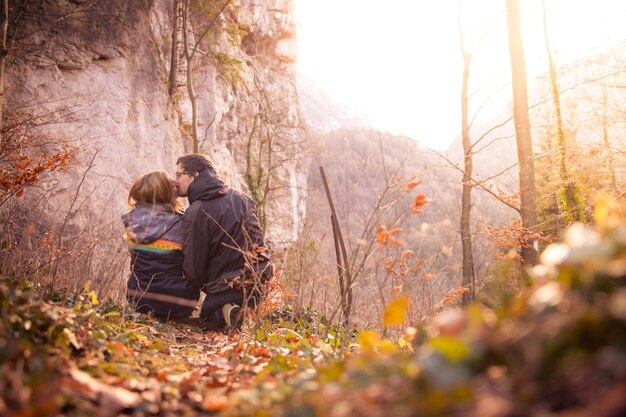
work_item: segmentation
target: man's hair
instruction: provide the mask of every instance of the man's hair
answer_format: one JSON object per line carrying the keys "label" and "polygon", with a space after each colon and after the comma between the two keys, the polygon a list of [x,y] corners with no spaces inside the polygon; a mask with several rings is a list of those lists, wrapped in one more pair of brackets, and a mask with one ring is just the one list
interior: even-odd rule
{"label": "man's hair", "polygon": [[178,211],[182,207],[182,203],[178,199],[172,188],[172,179],[165,171],[156,171],[144,175],[134,181],[130,189],[128,199],[129,204],[134,207],[136,203],[149,205],[162,204],[170,206],[173,210]]}
{"label": "man's hair", "polygon": [[187,154],[182,156],[177,159],[176,164],[181,164],[185,171],[191,173],[204,171],[205,169],[209,169],[215,172],[214,166],[209,157],[203,154],[193,153],[195,154]]}

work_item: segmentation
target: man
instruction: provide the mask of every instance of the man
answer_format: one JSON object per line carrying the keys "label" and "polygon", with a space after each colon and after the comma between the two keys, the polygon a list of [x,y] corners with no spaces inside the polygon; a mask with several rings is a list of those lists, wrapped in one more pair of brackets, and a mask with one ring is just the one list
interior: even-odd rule
{"label": "man", "polygon": [[255,307],[262,290],[262,284],[271,277],[273,271],[268,252],[264,244],[264,237],[256,213],[256,205],[250,197],[236,190],[229,188],[218,176],[210,160],[203,154],[187,154],[178,159],[176,164],[176,185],[179,196],[188,198],[190,205],[183,216],[184,236],[183,250],[184,256],[183,268],[186,276],[192,284],[207,294],[202,306],[200,317],[211,327],[240,329],[243,318],[242,306]]}

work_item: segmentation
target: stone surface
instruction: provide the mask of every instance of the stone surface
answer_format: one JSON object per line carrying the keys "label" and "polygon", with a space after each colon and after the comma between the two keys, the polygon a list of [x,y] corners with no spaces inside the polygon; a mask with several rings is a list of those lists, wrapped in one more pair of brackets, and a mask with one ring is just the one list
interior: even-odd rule
{"label": "stone surface", "polygon": [[[48,145],[50,150],[71,146],[76,149],[76,157],[63,175],[50,175],[43,178],[40,191],[31,191],[26,197],[31,204],[42,203],[45,207],[43,212],[66,222],[63,232],[69,240],[96,233],[109,242],[105,249],[124,253],[120,215],[127,210],[127,193],[133,179],[144,173],[161,169],[173,173],[177,156],[192,151],[192,143],[186,132],[191,119],[191,106],[180,80],[177,97],[172,102],[167,92],[170,61],[173,12],[168,2],[111,0],[101,5],[63,1],[45,6],[48,17],[37,16],[35,9],[25,14],[23,38],[16,37],[16,44],[25,54],[8,56],[5,110],[29,108],[35,114],[52,113],[60,116],[58,122],[43,124],[37,132],[52,139]],[[251,192],[245,174],[260,166],[271,173],[266,211],[268,240],[279,246],[288,244],[298,234],[299,220],[302,216],[306,175],[305,139],[297,109],[297,96],[294,78],[295,46],[295,26],[291,0],[245,1],[238,7],[227,10],[229,22],[243,29],[240,45],[231,41],[225,33],[215,37],[194,59],[201,151],[209,154],[227,183],[236,188]],[[269,169],[266,165],[271,144],[273,161],[282,161]],[[219,57],[237,60],[238,65],[223,64]]]}

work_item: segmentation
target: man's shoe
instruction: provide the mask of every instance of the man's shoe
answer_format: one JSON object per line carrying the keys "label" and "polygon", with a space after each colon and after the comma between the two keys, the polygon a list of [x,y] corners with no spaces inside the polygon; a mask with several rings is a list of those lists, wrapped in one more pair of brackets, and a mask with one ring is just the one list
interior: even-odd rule
{"label": "man's shoe", "polygon": [[241,330],[243,322],[243,315],[240,306],[234,304],[226,303],[222,308],[222,313],[227,326],[227,328]]}

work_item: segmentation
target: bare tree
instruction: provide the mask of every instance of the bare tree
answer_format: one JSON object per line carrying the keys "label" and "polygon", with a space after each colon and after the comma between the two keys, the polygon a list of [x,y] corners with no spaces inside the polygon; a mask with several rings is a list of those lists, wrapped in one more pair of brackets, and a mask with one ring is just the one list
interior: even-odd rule
{"label": "bare tree", "polygon": [[[510,58],[512,73],[513,107],[517,147],[519,172],[520,208],[521,219],[523,228],[530,231],[535,231],[537,224],[537,210],[534,159],[528,108],[527,86],[526,67],[521,35],[519,5],[517,0],[506,0],[506,8]],[[528,243],[522,245],[521,252],[522,263],[527,266],[536,264],[538,256],[538,241],[534,240],[532,244]]]}
{"label": "bare tree", "polygon": [[344,240],[341,231],[329,186],[323,167],[319,166],[331,213],[331,219],[338,272],[338,279],[340,291],[340,304],[342,312],[342,320],[345,327],[349,327],[353,300],[352,280],[349,269],[347,267],[347,254]]}
{"label": "bare tree", "polygon": [[472,187],[471,182],[473,167],[473,154],[471,140],[469,131],[468,110],[468,88],[470,72],[471,56],[466,50],[465,45],[461,22],[461,3],[459,0],[458,5],[458,22],[461,52],[463,59],[463,73],[461,99],[461,105],[462,141],[464,153],[464,165],[462,183],[462,194],[460,224],[460,228],[462,248],[462,286],[466,288],[470,288],[471,292],[462,294],[462,304],[464,308],[474,299],[474,278],[475,280],[472,246],[471,223],[471,195]]}
{"label": "bare tree", "polygon": [[289,185],[280,181],[281,173],[288,171],[290,167],[303,161],[305,157],[306,142],[301,133],[303,128],[299,120],[292,115],[291,100],[288,94],[281,96],[274,96],[268,92],[268,86],[273,80],[265,78],[263,74],[254,67],[257,60],[250,60],[253,71],[253,89],[246,86],[248,95],[254,102],[256,106],[256,111],[248,131],[243,154],[245,158],[245,170],[243,176],[251,196],[257,204],[259,218],[262,228],[266,230],[268,223],[268,207],[279,194],[289,189]]}
{"label": "bare tree", "polygon": [[[183,52],[186,63],[186,84],[188,96],[192,107],[191,133],[194,153],[199,151],[198,120],[198,109],[197,96],[194,84],[194,58],[203,40],[216,26],[220,17],[227,7],[231,2],[231,0],[225,0],[218,9],[209,19],[207,23],[201,25],[195,29],[191,21],[191,0],[183,0],[182,4],[183,42]],[[194,29],[200,32],[198,36],[194,31]]]}
{"label": "bare tree", "polygon": [[[471,60],[473,54],[466,49],[465,38],[462,25],[462,2],[458,0],[457,15],[460,45],[460,50],[463,60],[463,67],[461,99],[461,136],[464,156],[462,174],[462,190],[460,224],[460,229],[462,249],[462,287],[471,290],[462,294],[462,304],[465,308],[475,298],[475,275],[471,227],[471,210],[472,204],[471,193],[475,183],[472,177],[473,173],[473,156],[475,152],[475,146],[484,136],[473,144],[470,135],[470,130],[480,107],[470,122],[469,115],[469,87]],[[474,48],[478,48],[483,39],[493,26],[493,24],[482,35]]]}
{"label": "bare tree", "polygon": [[608,152],[608,165],[610,180],[611,188],[613,192],[617,194],[618,190],[615,170],[614,165],[614,159],[613,153],[611,150],[611,143],[609,135],[608,126],[607,113],[608,115],[608,103],[609,101],[608,96],[607,87],[603,85],[602,88],[602,116],[601,114],[603,133],[603,142]]}
{"label": "bare tree", "polygon": [[555,64],[553,58],[550,45],[548,32],[547,15],[545,5],[545,0],[542,0],[544,37],[549,66],[549,76],[556,124],[555,129],[555,141],[557,149],[557,168],[559,180],[560,195],[559,204],[563,217],[568,224],[577,221],[586,221],[586,217],[584,208],[577,185],[568,171],[567,165],[566,142],[566,137],[563,125],[560,97]]}
{"label": "bare tree", "polygon": [[181,23],[183,15],[183,0],[174,0],[173,5],[173,25],[172,34],[171,57],[170,63],[169,86],[168,92],[171,98],[173,97],[176,91],[178,83],[179,60],[180,56],[180,38],[182,27]]}

